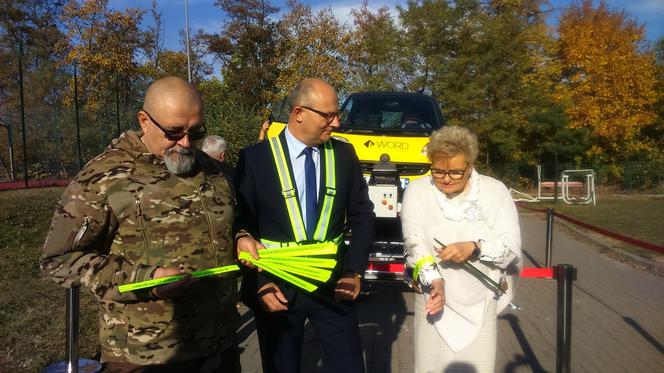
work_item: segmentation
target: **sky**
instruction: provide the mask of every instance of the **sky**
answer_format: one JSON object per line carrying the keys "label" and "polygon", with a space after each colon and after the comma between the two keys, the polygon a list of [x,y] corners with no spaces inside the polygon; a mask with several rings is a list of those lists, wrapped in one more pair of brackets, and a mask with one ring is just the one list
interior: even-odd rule
{"label": "sky", "polygon": [[[629,16],[640,24],[645,24],[646,32],[646,37],[649,42],[654,42],[664,37],[664,0],[606,0],[608,7],[613,10],[625,10]],[[158,0],[158,6],[161,13],[164,26],[164,47],[173,50],[185,50],[180,39],[179,31],[185,29],[185,0]],[[214,0],[188,0],[188,5],[190,32],[193,33],[200,29],[209,33],[220,32],[224,18],[224,14],[219,8],[214,6]],[[361,0],[339,0],[335,1],[317,0],[300,0],[300,2],[310,5],[314,11],[324,8],[330,7],[336,18],[342,23],[352,24],[350,13],[351,9],[361,7]],[[576,1],[573,0],[549,0],[552,11],[548,21],[550,25],[554,26],[562,10]],[[113,8],[123,9],[129,6],[149,9],[151,5],[151,0],[110,0],[109,4]],[[396,5],[405,6],[407,0],[368,0],[368,7],[374,11],[386,4],[396,15]],[[285,5],[285,0],[272,0],[271,3],[284,11]],[[150,22],[150,14],[145,14],[144,19],[144,25]],[[594,0],[595,5],[600,0]]]}

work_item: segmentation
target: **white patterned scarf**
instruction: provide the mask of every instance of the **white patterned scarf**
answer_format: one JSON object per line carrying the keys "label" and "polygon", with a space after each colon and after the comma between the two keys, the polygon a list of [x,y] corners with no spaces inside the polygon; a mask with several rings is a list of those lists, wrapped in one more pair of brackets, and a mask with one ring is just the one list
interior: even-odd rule
{"label": "white patterned scarf", "polygon": [[449,198],[435,186],[433,179],[431,177],[431,187],[433,188],[438,204],[446,218],[453,221],[459,222],[465,219],[468,221],[476,221],[482,219],[482,215],[481,208],[478,201],[479,195],[479,175],[474,168],[468,180],[468,187],[461,193],[453,198]]}

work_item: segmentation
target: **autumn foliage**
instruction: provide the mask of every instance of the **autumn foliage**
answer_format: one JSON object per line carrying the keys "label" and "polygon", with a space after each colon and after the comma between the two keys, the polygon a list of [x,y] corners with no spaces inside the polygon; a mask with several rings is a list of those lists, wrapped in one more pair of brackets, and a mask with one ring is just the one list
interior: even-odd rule
{"label": "autumn foliage", "polygon": [[[268,117],[276,102],[282,100],[300,78],[313,76],[326,78],[344,95],[359,90],[395,90],[428,93],[438,98],[448,123],[469,126],[479,135],[481,146],[480,167],[509,181],[532,175],[522,170],[555,160],[570,167],[596,168],[602,181],[620,182],[627,173],[634,174],[634,161],[650,161],[649,180],[643,187],[655,186],[664,179],[664,142],[664,40],[652,44],[644,38],[645,29],[627,13],[585,0],[563,9],[552,23],[552,8],[546,0],[409,0],[391,9],[363,1],[342,20],[332,7],[320,8],[293,0],[278,3],[270,0],[216,0],[213,5],[225,13],[215,31],[190,30],[191,79],[205,95],[207,128],[231,139],[232,152],[253,142],[260,122]],[[164,48],[164,25],[158,0],[146,9],[137,1],[122,9],[107,0],[0,0],[0,140],[0,179],[15,178],[23,165],[20,131],[19,56],[23,67],[27,162],[31,177],[69,177],[78,170],[75,110],[78,106],[83,161],[98,153],[118,133],[134,126],[145,88],[153,80],[166,75],[189,76],[183,29],[179,48]]]}
{"label": "autumn foliage", "polygon": [[590,0],[586,0],[580,5],[568,8],[561,17],[559,26],[560,62],[564,66],[563,79],[566,90],[561,96],[567,103],[566,110],[571,128],[587,128],[591,130],[593,144],[588,151],[591,156],[607,155],[609,160],[619,160],[621,155],[639,150],[644,144],[644,139],[639,138],[640,131],[653,123],[656,117],[653,106],[657,98],[655,88],[656,82],[654,53],[646,48],[643,26],[638,25],[623,12],[610,11],[603,0],[596,9]]}

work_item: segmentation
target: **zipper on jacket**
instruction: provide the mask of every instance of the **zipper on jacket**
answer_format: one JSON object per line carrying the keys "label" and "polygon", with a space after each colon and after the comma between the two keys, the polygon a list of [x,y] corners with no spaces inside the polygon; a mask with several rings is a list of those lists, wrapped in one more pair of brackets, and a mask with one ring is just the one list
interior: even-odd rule
{"label": "zipper on jacket", "polygon": [[89,227],[90,223],[89,217],[85,217],[80,226],[76,234],[72,243],[72,248],[76,248],[76,247],[79,243],[79,242],[87,231]]}
{"label": "zipper on jacket", "polygon": [[204,189],[204,185],[200,185],[196,190],[202,204],[203,210],[206,220],[208,227],[209,234],[213,250],[214,256],[215,266],[218,266],[218,252],[217,247],[215,243],[212,221],[209,214],[208,208],[203,195],[202,190]]}
{"label": "zipper on jacket", "polygon": [[137,214],[137,218],[142,238],[144,248],[145,260],[145,264],[149,265],[148,244],[147,236],[145,230],[145,226],[143,218],[142,210],[139,197],[134,195]]}

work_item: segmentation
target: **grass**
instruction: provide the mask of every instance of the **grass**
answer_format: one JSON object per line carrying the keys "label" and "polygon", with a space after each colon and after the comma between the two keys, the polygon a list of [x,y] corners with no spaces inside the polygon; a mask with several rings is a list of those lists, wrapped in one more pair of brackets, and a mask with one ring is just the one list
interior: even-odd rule
{"label": "grass", "polygon": [[[0,315],[0,370],[10,372],[34,372],[39,371],[54,362],[65,358],[65,290],[50,280],[41,277],[38,262],[42,245],[46,236],[56,202],[63,189],[59,187],[0,192],[0,221],[3,225],[0,234]],[[96,303],[88,292],[81,290],[80,344],[79,353],[81,357],[91,357],[96,353],[97,339]]]}
{"label": "grass", "polygon": [[[561,200],[556,204],[549,202],[545,203],[527,204],[526,206],[537,208],[552,208],[556,211],[590,224],[633,238],[661,246],[664,246],[664,235],[662,235],[662,221],[664,221],[664,197],[637,195],[612,195],[598,195],[597,205],[568,205]],[[620,242],[613,245],[639,255],[650,258],[663,255]]]}

